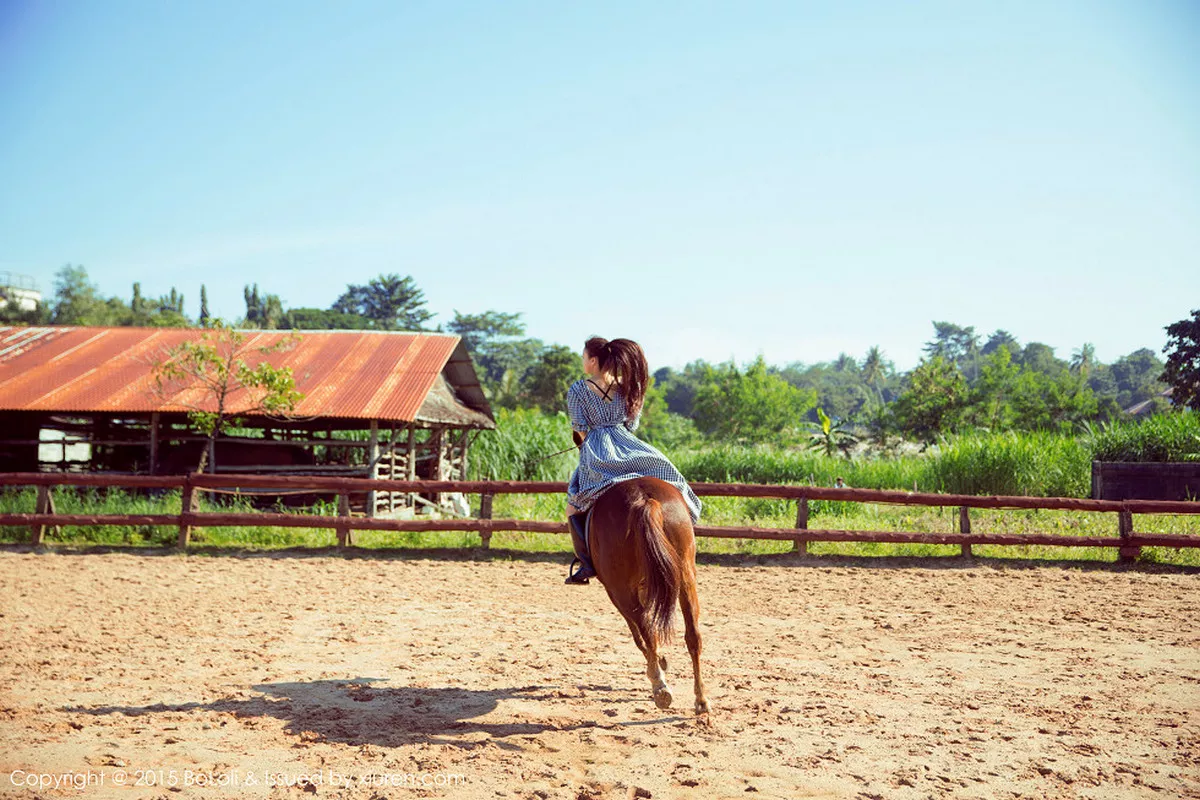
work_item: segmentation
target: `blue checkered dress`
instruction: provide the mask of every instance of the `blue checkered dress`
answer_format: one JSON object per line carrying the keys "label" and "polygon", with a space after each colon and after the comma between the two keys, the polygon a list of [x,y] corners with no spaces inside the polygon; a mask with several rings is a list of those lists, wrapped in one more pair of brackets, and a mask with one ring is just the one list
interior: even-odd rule
{"label": "blue checkered dress", "polygon": [[672,484],[681,492],[695,523],[700,517],[701,503],[678,470],[664,454],[634,435],[640,418],[627,419],[625,400],[619,391],[613,391],[610,401],[590,390],[586,380],[579,380],[570,387],[567,394],[568,410],[573,429],[588,434],[580,450],[580,461],[571,478],[568,489],[568,501],[578,509],[588,510],[601,494],[615,483],[640,477],[654,477]]}

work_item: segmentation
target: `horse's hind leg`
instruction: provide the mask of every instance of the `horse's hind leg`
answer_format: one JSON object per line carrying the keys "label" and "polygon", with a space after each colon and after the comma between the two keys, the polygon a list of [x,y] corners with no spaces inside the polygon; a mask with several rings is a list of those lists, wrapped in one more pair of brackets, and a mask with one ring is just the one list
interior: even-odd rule
{"label": "horse's hind leg", "polygon": [[[646,653],[646,645],[640,630],[636,624],[630,616],[625,616],[625,619],[637,646],[644,656]],[[667,662],[665,656],[659,655],[658,659],[659,667],[664,673],[667,669]]]}
{"label": "horse's hind leg", "polygon": [[652,695],[657,707],[661,709],[666,709],[670,707],[673,701],[673,695],[667,684],[664,672],[665,660],[661,661],[657,653],[657,640],[651,631],[643,631],[643,636],[646,647],[644,651],[647,663],[647,675],[652,685]]}
{"label": "horse's hind leg", "polygon": [[643,614],[640,605],[628,604],[618,604],[618,609],[628,624],[635,642],[646,658],[647,668],[646,673],[651,683],[653,700],[660,709],[668,709],[673,701],[673,695],[666,683],[665,671],[665,660],[658,656],[656,639],[651,631],[643,627],[642,622]]}
{"label": "horse's hind leg", "polygon": [[680,601],[685,623],[685,640],[692,661],[694,680],[695,714],[708,714],[709,707],[700,670],[700,658],[702,647],[701,637],[698,629],[699,607],[694,568],[689,566],[684,571],[684,579],[680,594]]}

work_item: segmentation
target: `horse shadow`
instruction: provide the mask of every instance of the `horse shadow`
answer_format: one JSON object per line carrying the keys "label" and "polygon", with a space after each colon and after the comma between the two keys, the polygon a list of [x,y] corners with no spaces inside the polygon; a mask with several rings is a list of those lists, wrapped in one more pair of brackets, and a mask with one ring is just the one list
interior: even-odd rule
{"label": "horse shadow", "polygon": [[66,707],[63,711],[99,716],[116,713],[136,717],[166,713],[205,711],[231,714],[240,719],[269,718],[284,720],[286,732],[304,741],[396,747],[418,743],[440,743],[466,748],[475,747],[481,733],[503,748],[505,738],[596,726],[594,722],[583,721],[569,726],[547,720],[518,723],[491,723],[480,719],[496,709],[501,700],[546,701],[563,696],[551,687],[533,686],[488,690],[376,686],[384,679],[359,677],[345,680],[322,680],[257,684],[252,687],[260,696],[246,699],[228,698],[207,703],[159,704],[136,706]]}

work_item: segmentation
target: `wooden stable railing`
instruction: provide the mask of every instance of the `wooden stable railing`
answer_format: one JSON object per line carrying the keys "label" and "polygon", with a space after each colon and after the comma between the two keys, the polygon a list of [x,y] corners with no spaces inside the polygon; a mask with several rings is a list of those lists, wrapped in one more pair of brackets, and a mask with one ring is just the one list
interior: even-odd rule
{"label": "wooden stable railing", "polygon": [[[0,525],[31,527],[33,544],[41,544],[47,527],[117,525],[178,526],[178,547],[187,548],[192,528],[217,526],[329,528],[335,530],[339,547],[352,546],[352,530],[419,531],[477,531],[485,548],[495,531],[567,533],[566,522],[492,518],[492,500],[496,494],[565,493],[566,485],[559,482],[479,481],[399,481],[309,476],[216,475],[156,476],[68,473],[0,473],[0,486],[37,486],[39,490],[35,513],[0,514]],[[956,545],[967,556],[974,545],[1034,545],[1117,548],[1122,561],[1135,560],[1144,546],[1200,547],[1199,536],[1139,533],[1133,528],[1133,514],[1200,515],[1200,502],[1132,500],[1114,501],[1068,498],[957,495],[878,490],[779,485],[696,483],[691,486],[699,496],[733,496],[796,500],[798,512],[794,529],[697,525],[697,536],[793,541],[795,549],[805,551],[809,542],[870,542]],[[958,533],[809,529],[809,501],[820,500],[959,508]],[[1037,509],[1116,513],[1117,536],[1070,536],[1047,534],[972,533],[969,509]],[[51,491],[53,486],[182,489],[180,514],[139,515],[55,513]],[[407,520],[350,516],[349,495],[373,490],[421,493],[456,492],[481,496],[478,518]],[[194,499],[200,490],[306,490],[338,495],[338,516],[279,513],[196,512]]]}

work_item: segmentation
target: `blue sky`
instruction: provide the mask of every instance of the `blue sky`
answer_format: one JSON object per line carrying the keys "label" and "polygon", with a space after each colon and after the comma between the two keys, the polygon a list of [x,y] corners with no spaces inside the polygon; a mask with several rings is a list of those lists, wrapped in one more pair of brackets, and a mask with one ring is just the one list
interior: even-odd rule
{"label": "blue sky", "polygon": [[1063,358],[1087,341],[1106,362],[1144,346],[1161,351],[1167,326],[1200,305],[1200,4],[1193,2],[620,2],[169,2],[0,2],[0,269],[32,275],[46,293],[64,263],[82,264],[104,294],[184,292],[193,317],[203,282],[214,314],[237,319],[248,282],[281,296],[287,306],[328,307],[346,287],[384,273],[412,274],[440,321],[489,309],[523,313],[530,336],[575,347],[592,334],[633,337],[645,345],[653,367],[706,360],[820,361],[880,345],[902,370],[915,366],[936,318],[1047,343]]}

